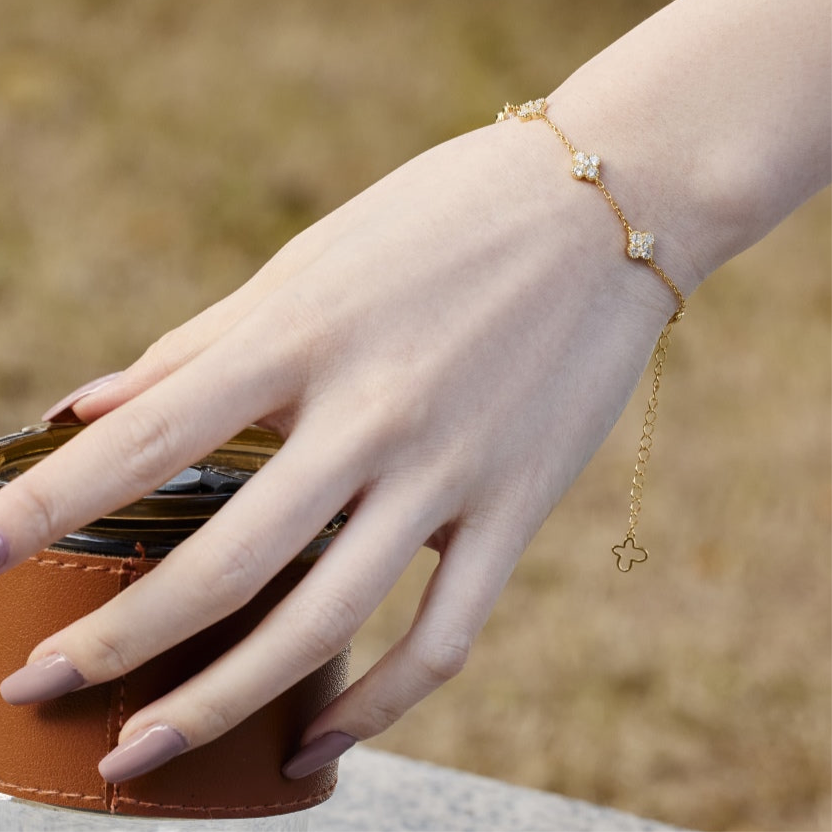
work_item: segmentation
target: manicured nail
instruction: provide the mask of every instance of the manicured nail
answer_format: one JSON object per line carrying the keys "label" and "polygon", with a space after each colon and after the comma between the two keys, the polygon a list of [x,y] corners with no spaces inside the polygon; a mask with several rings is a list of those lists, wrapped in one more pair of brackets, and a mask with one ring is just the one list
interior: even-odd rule
{"label": "manicured nail", "polygon": [[303,748],[282,767],[282,774],[289,779],[300,779],[314,772],[337,759],[357,742],[356,738],[343,732],[335,731],[323,735],[312,741]]}
{"label": "manicured nail", "polygon": [[56,653],[44,657],[18,670],[0,683],[0,695],[8,703],[13,705],[28,704],[49,700],[80,688],[86,681],[74,665],[65,656]]}
{"label": "manicured nail", "polygon": [[116,378],[122,373],[116,372],[93,380],[85,384],[66,396],[46,411],[41,418],[43,422],[56,421],[56,417],[62,416],[66,417],[65,411],[68,411],[83,398],[97,392]]}
{"label": "manicured nail", "polygon": [[157,724],[140,733],[114,749],[100,761],[98,768],[101,775],[107,782],[118,783],[138,776],[154,769],[186,750],[188,743],[184,736],[171,726],[163,724]]}

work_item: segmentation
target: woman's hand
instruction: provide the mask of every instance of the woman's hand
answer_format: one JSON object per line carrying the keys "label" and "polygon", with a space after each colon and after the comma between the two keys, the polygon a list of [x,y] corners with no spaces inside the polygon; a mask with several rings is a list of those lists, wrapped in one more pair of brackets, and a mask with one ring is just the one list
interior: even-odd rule
{"label": "woman's hand", "polygon": [[[283,435],[285,446],[217,516],[168,556],[156,569],[103,607],[36,646],[26,668],[6,680],[2,692],[11,702],[33,701],[113,679],[245,605],[342,507],[351,519],[307,577],[248,637],[195,677],[134,715],[123,727],[118,748],[101,765],[105,777],[120,781],[217,737],[340,651],[393,585],[419,547],[427,542],[440,556],[410,631],[373,669],[322,712],[304,734],[304,751],[285,769],[288,776],[303,776],[360,740],[381,732],[460,668],[524,547],[612,426],[648,359],[656,335],[676,306],[672,295],[649,272],[623,258],[619,225],[601,199],[555,167],[560,149],[546,129],[514,122],[485,128],[442,145],[407,164],[293,240],[240,290],[157,342],[134,366],[75,404],[76,413],[91,424],[82,434],[0,492],[0,523],[9,569],[65,534],[145,494],[253,422]],[[575,232],[596,226],[594,239]]]}

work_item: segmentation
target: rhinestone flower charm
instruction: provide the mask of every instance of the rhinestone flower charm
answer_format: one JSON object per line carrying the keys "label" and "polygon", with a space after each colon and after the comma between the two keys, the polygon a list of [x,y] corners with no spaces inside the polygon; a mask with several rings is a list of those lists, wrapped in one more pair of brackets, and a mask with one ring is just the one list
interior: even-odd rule
{"label": "rhinestone flower charm", "polygon": [[574,151],[572,155],[572,165],[571,172],[574,178],[579,179],[585,179],[591,182],[597,182],[600,171],[600,158],[595,154],[587,154],[581,151]]}
{"label": "rhinestone flower charm", "polygon": [[517,115],[521,120],[529,120],[537,118],[542,118],[545,114],[546,107],[547,103],[545,98],[541,98],[536,100],[526,102],[518,106]]}
{"label": "rhinestone flower charm", "polygon": [[635,259],[643,259],[648,261],[653,259],[653,247],[655,240],[654,234],[647,232],[641,232],[630,229],[628,233],[628,242],[627,253],[630,258]]}
{"label": "rhinestone flower charm", "polygon": [[541,98],[518,105],[506,104],[501,112],[497,114],[496,121],[500,122],[516,117],[523,121],[545,118],[545,114],[547,103],[545,98]]}

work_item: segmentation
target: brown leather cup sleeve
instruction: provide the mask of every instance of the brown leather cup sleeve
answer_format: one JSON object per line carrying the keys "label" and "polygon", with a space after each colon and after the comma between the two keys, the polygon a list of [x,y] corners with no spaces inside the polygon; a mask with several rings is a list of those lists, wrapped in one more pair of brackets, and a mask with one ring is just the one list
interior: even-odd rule
{"label": "brown leather cup sleeve", "polygon": [[[195,674],[250,632],[304,575],[310,566],[298,559],[286,567],[246,607],[118,680],[81,690],[46,703],[16,707],[0,701],[0,793],[54,805],[126,815],[191,818],[245,818],[286,813],[311,807],[330,797],[337,779],[337,762],[297,782],[284,779],[279,769],[296,750],[305,725],[346,686],[348,656],[346,650],[217,740],[173,759],[157,770],[119,785],[106,784],[98,773],[97,764],[116,744],[120,727],[135,712]],[[120,558],[47,550],[0,578],[0,608],[4,620],[0,645],[0,679],[24,665],[30,650],[41,640],[98,607],[152,569],[158,561]]]}

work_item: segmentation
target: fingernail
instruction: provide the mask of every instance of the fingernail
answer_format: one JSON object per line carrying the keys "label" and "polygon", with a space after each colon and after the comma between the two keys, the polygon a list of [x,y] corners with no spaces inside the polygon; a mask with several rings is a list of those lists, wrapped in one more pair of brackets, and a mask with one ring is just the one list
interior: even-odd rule
{"label": "fingernail", "polygon": [[100,761],[98,768],[101,775],[108,783],[119,783],[151,771],[186,750],[188,743],[184,736],[171,726],[157,723],[114,749]]}
{"label": "fingernail", "polygon": [[58,653],[49,655],[23,667],[5,679],[0,685],[0,695],[8,703],[13,705],[28,704],[45,701],[62,695],[77,689],[85,683],[84,678],[74,665],[64,656]]}
{"label": "fingernail", "polygon": [[64,412],[69,410],[83,398],[97,392],[120,375],[120,372],[116,372],[104,376],[91,381],[78,388],[66,396],[46,411],[41,418],[43,422],[55,421],[57,417],[64,415]]}
{"label": "fingernail", "polygon": [[300,779],[314,772],[337,759],[357,742],[356,738],[343,732],[335,731],[323,735],[312,741],[303,748],[282,767],[282,774],[289,779]]}

